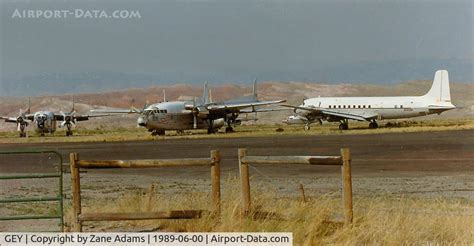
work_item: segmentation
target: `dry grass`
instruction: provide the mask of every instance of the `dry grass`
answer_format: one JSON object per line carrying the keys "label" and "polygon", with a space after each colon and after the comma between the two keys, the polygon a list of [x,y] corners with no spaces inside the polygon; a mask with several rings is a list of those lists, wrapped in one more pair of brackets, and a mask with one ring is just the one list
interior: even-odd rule
{"label": "dry grass", "polygon": [[[418,198],[388,195],[365,197],[356,196],[354,203],[354,223],[352,228],[333,221],[342,219],[341,199],[339,194],[311,197],[305,204],[297,197],[286,197],[274,192],[268,192],[269,188],[255,186],[252,195],[254,213],[248,217],[240,218],[240,196],[237,179],[230,179],[225,183],[230,186],[225,188],[223,196],[222,212],[220,217],[207,214],[200,219],[188,220],[159,220],[116,222],[86,223],[84,229],[88,231],[124,231],[149,230],[185,232],[293,232],[295,245],[316,245],[329,244],[352,245],[375,244],[389,245],[410,244],[456,244],[467,245],[474,242],[474,206],[473,201]],[[106,207],[108,212],[165,211],[171,209],[175,210],[186,209],[202,209],[211,210],[210,195],[202,192],[171,195],[143,190],[142,191],[127,193],[113,201],[95,201],[84,208],[83,212],[101,212]],[[251,219],[251,217],[259,217],[261,211],[273,212],[274,216]]]}
{"label": "dry grass", "polygon": [[[370,134],[393,133],[415,132],[438,131],[461,130],[470,130],[474,129],[474,119],[451,119],[449,120],[402,121],[390,121],[389,126],[386,126],[387,122],[381,122],[379,129],[367,129],[367,122],[350,122],[350,129],[344,131],[338,130],[338,123],[326,123],[322,125],[313,124],[310,131],[304,131],[302,125],[254,125],[238,126],[235,128],[236,132],[228,134],[221,132],[210,135],[206,134],[206,130],[193,130],[187,131],[183,134],[178,134],[174,131],[168,131],[166,136],[152,137],[149,132],[142,128],[118,128],[111,130],[97,129],[93,130],[81,129],[77,130],[74,137],[66,137],[62,130],[57,132],[52,136],[40,137],[30,133],[29,138],[19,138],[17,132],[0,132],[0,143],[38,143],[61,142],[99,142],[122,141],[136,141],[143,140],[148,141],[172,139],[187,139],[220,138],[257,137],[274,136],[305,136],[328,135],[347,135]],[[280,127],[282,130],[277,131]]]}

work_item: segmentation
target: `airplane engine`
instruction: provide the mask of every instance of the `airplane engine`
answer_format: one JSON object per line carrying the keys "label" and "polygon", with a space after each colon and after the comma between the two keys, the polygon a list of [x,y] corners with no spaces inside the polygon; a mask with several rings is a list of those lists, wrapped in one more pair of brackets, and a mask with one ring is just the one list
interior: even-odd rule
{"label": "airplane engine", "polygon": [[306,122],[299,116],[291,116],[287,117],[284,121],[283,119],[283,123],[290,124],[303,124]]}
{"label": "airplane engine", "polygon": [[224,126],[225,124],[225,122],[223,118],[219,118],[221,119],[217,119],[213,121],[213,128],[220,128]]}
{"label": "airplane engine", "polygon": [[209,114],[209,110],[205,107],[201,106],[199,106],[195,108],[197,110],[195,110],[196,112],[195,113],[198,118],[203,119],[207,119]]}

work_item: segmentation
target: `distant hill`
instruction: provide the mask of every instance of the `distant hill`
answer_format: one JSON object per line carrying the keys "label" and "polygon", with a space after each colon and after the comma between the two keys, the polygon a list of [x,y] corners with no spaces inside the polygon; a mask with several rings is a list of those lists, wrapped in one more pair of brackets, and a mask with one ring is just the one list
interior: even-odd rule
{"label": "distant hill", "polygon": [[342,63],[336,66],[315,67],[312,71],[300,70],[296,68],[290,68],[262,71],[245,71],[236,69],[235,71],[203,71],[199,73],[171,72],[157,70],[155,74],[133,74],[125,72],[116,72],[98,71],[78,73],[47,73],[32,75],[6,75],[7,70],[0,74],[0,96],[34,96],[54,94],[100,92],[130,88],[146,88],[153,86],[172,85],[178,83],[197,85],[208,79],[212,84],[239,84],[248,85],[256,78],[267,81],[300,81],[329,84],[349,83],[354,84],[379,84],[384,85],[397,84],[405,81],[417,79],[432,79],[436,70],[445,68],[449,71],[451,81],[456,82],[469,83],[474,82],[474,65],[472,59],[447,59],[443,60],[400,60],[377,62]]}

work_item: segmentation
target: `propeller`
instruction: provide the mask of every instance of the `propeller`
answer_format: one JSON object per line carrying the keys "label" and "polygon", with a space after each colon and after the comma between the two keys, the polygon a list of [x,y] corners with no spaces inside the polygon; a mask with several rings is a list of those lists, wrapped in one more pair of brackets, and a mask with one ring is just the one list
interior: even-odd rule
{"label": "propeller", "polygon": [[62,116],[63,120],[59,126],[60,128],[65,126],[70,125],[74,127],[76,122],[75,121],[75,117],[74,117],[76,112],[73,107],[73,110],[69,113],[67,114],[62,111],[60,111],[60,113]]}

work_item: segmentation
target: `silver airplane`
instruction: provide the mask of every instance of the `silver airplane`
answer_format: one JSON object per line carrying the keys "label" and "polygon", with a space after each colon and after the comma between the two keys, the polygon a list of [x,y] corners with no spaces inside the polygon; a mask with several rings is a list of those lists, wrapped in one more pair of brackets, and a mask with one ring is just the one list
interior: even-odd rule
{"label": "silver airplane", "polygon": [[61,121],[58,127],[67,127],[66,136],[72,136],[73,134],[72,128],[76,123],[78,121],[85,121],[90,119],[88,118],[96,117],[109,116],[107,115],[77,115],[74,106],[74,101],[73,99],[72,107],[71,111],[67,113],[60,111],[59,113],[55,113],[51,111],[45,110],[38,111],[34,113],[31,113],[30,106],[30,99],[28,99],[28,109],[24,112],[20,109],[19,115],[15,117],[0,116],[0,119],[4,119],[6,123],[7,122],[12,123],[17,123],[17,128],[20,137],[26,137],[26,131],[30,121],[33,123],[35,132],[43,136],[47,133],[51,134],[55,132],[57,125],[57,121]]}
{"label": "silver airplane", "polygon": [[91,110],[91,113],[135,113],[140,114],[137,120],[138,126],[145,127],[154,135],[164,135],[166,130],[175,130],[179,132],[192,129],[207,129],[208,134],[214,133],[220,128],[227,124],[226,132],[233,132],[233,125],[237,125],[241,123],[237,116],[242,113],[250,113],[274,111],[273,109],[257,109],[254,107],[265,105],[276,104],[284,102],[286,100],[264,101],[257,100],[256,83],[254,84],[253,95],[249,97],[245,97],[235,100],[219,102],[211,102],[207,82],[204,85],[203,95],[200,100],[186,101],[177,101],[163,102],[147,105],[141,110],[135,108],[129,109],[107,110]]}
{"label": "silver airplane", "polygon": [[445,111],[451,110],[457,107],[451,103],[450,89],[448,71],[444,70],[436,71],[431,89],[423,96],[372,97],[322,97],[306,99],[301,106],[283,105],[282,106],[294,108],[295,115],[290,116],[282,122],[289,124],[305,124],[304,130],[310,130],[310,123],[317,122],[322,123],[322,119],[331,122],[340,122],[339,130],[348,130],[348,120],[366,121],[370,122],[369,128],[378,128],[377,120],[409,118],[433,114],[440,114]]}

